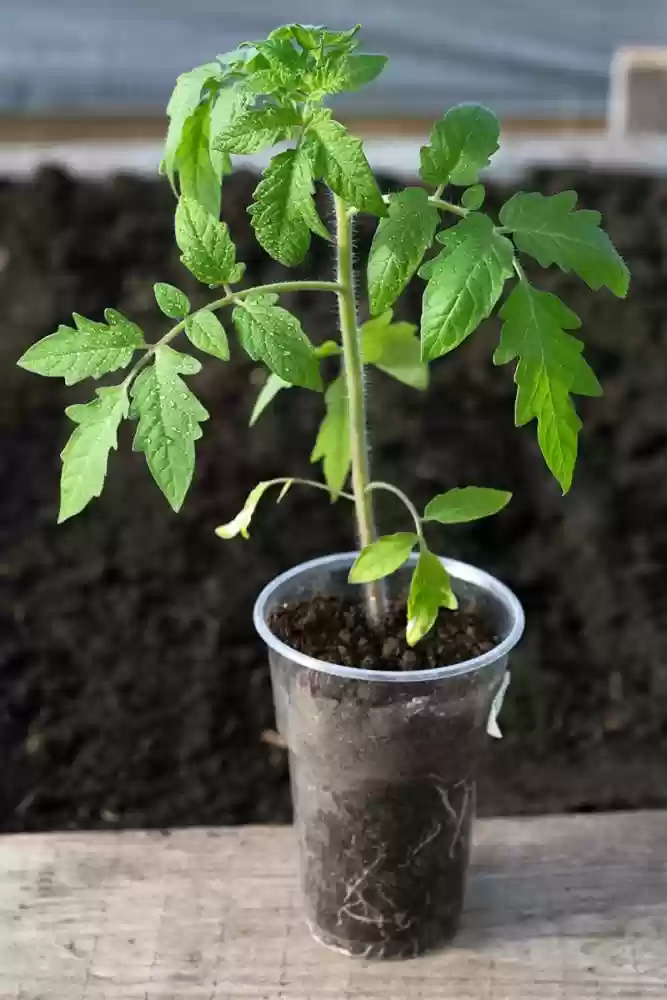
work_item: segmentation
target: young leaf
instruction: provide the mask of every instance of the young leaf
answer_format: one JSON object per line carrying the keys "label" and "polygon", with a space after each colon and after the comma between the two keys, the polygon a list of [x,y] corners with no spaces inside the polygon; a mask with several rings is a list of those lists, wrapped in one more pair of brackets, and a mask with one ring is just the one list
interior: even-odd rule
{"label": "young leaf", "polygon": [[199,105],[204,88],[209,81],[222,79],[224,72],[219,62],[213,62],[198,67],[178,77],[174,90],[167,106],[167,114],[170,120],[163,157],[164,170],[173,186],[177,152],[180,144],[185,123]]}
{"label": "young leaf", "polygon": [[319,231],[324,230],[325,238],[330,238],[318,216],[312,200],[313,184],[309,159],[303,147],[287,150],[274,157],[264,172],[263,178],[254,193],[254,204],[248,209],[258,241],[271,256],[287,266],[294,266],[302,261],[310,245],[310,229],[319,226]]}
{"label": "young leaf", "polygon": [[554,295],[534,289],[525,281],[520,281],[499,312],[503,322],[500,343],[494,355],[494,363],[500,365],[519,358],[514,378],[517,385],[515,420],[518,427],[536,417],[538,424],[538,441],[546,463],[565,493],[570,488],[577,454],[577,441],[581,423],[571,399],[571,393],[596,396],[602,391],[594,373],[582,356],[583,343],[565,331],[580,328],[580,320]]}
{"label": "young leaf", "polygon": [[331,112],[327,110],[321,112],[312,119],[308,131],[309,138],[315,142],[315,147],[306,145],[315,167],[316,173],[321,175],[329,188],[347,203],[362,211],[382,217],[387,213],[381,194],[364,153],[361,140],[350,135],[343,125],[331,118]]}
{"label": "young leaf", "polygon": [[425,390],[428,385],[428,365],[421,360],[421,348],[416,325],[402,322],[391,323],[392,312],[388,309],[385,313],[366,322],[361,326],[362,350],[364,363],[373,365],[392,377],[418,390]]}
{"label": "young leaf", "polygon": [[127,391],[125,385],[96,389],[98,398],[89,403],[69,406],[65,411],[68,417],[77,425],[61,454],[62,463],[60,512],[57,520],[61,523],[83,510],[92,499],[101,495],[105,478],[110,450],[117,448],[117,434],[119,425],[128,412]]}
{"label": "young leaf", "polygon": [[473,185],[477,180],[479,170],[488,165],[491,156],[498,149],[499,123],[495,115],[485,107],[469,104],[462,104],[449,110],[441,120],[435,123],[429,139],[429,144],[421,149],[421,178],[425,183],[440,186],[450,183],[461,186]]}
{"label": "young leaf", "polygon": [[459,605],[452,588],[450,577],[443,563],[432,553],[423,547],[413,574],[408,599],[408,618],[406,638],[409,645],[413,646],[428,633],[435,623],[441,606],[454,611]]}
{"label": "young leaf", "polygon": [[302,123],[302,114],[293,107],[282,107],[269,105],[258,110],[245,111],[232,119],[217,135],[214,141],[214,148],[234,154],[252,154],[291,137],[293,129]]}
{"label": "young leaf", "polygon": [[382,72],[387,61],[387,56],[371,54],[351,55],[344,51],[333,51],[326,56],[306,79],[306,85],[311,98],[320,99],[326,95],[332,95],[347,91],[354,91],[371,82]]}
{"label": "young leaf", "polygon": [[577,196],[575,191],[567,191],[551,196],[544,196],[538,193],[517,193],[500,210],[500,222],[511,231],[518,248],[532,256],[545,268],[555,263],[565,272],[573,271],[595,290],[606,285],[617,297],[626,297],[629,283],[629,270],[604,231],[600,229],[601,216],[597,211],[575,210]]}
{"label": "young leaf", "polygon": [[290,384],[273,373],[269,373],[268,377],[258,395],[251,414],[249,422],[249,426],[253,426],[264,411],[269,405],[280,391],[287,388],[291,388]]}
{"label": "young leaf", "polygon": [[176,160],[181,195],[199,202],[215,219],[219,218],[221,203],[222,162],[220,157],[216,157],[216,164],[212,161],[210,149],[210,105],[203,102],[187,120],[183,128],[181,141],[177,149]]}
{"label": "young leaf", "polygon": [[478,210],[483,205],[485,198],[485,188],[483,184],[475,184],[464,191],[461,197],[461,202],[464,207],[472,211]]}
{"label": "young leaf", "polygon": [[152,476],[168,500],[173,510],[178,511],[181,507],[193,476],[195,460],[195,441],[203,435],[199,424],[208,418],[208,413],[190,390],[180,375],[196,374],[202,366],[195,358],[179,353],[165,345],[156,347],[154,364],[142,371],[132,386],[132,415],[139,418],[133,446],[134,450],[143,452]]}
{"label": "young leaf", "polygon": [[319,363],[312,345],[304,332],[298,319],[286,310],[273,304],[271,297],[258,294],[248,297],[233,310],[233,320],[239,334],[242,346],[252,359],[263,361],[271,371],[290,384],[319,391],[322,387]]}
{"label": "young leaf", "polygon": [[400,532],[382,537],[365,547],[360,553],[352,567],[349,574],[349,582],[357,584],[371,582],[385,577],[395,572],[405,563],[419,539],[415,532]]}
{"label": "young leaf", "polygon": [[509,240],[496,231],[490,219],[485,215],[474,213],[452,228],[437,236],[445,248],[441,254],[422,268],[420,274],[430,279],[424,294],[421,328],[422,355],[425,360],[432,360],[454,349],[473,332],[482,320],[489,316],[502,291],[505,280],[513,273],[513,248]]}
{"label": "young leaf", "polygon": [[472,486],[468,487],[455,488],[437,496],[428,503],[425,509],[424,516],[424,521],[435,521],[445,524],[463,523],[477,520],[496,514],[508,504],[512,496],[510,492],[500,490]]}
{"label": "young leaf", "polygon": [[175,233],[177,243],[182,252],[181,261],[203,284],[216,285],[239,282],[245,266],[236,263],[236,251],[230,237],[227,225],[214,217],[200,204],[193,199],[183,196],[179,201],[175,217]]}
{"label": "young leaf", "polygon": [[215,314],[208,310],[200,310],[187,319],[185,329],[186,335],[193,345],[208,354],[225,361],[230,357],[228,340],[224,328]]}
{"label": "young leaf", "polygon": [[[242,509],[233,520],[224,525],[219,526],[215,530],[216,535],[226,540],[233,538],[240,534],[244,539],[249,537],[248,528],[257,506],[267,489],[276,484],[272,481],[262,481],[255,486],[248,496]],[[292,484],[292,480],[287,480],[284,484],[278,499],[280,501]]]}
{"label": "young leaf", "polygon": [[74,318],[76,329],[61,325],[57,331],[31,346],[17,362],[20,367],[37,374],[53,377],[63,377],[68,386],[89,377],[98,378],[129,364],[136,349],[143,347],[143,334],[137,326],[115,311],[107,310],[108,325],[87,319],[75,313]]}
{"label": "young leaf", "polygon": [[154,286],[154,292],[157,304],[164,315],[174,319],[180,319],[187,315],[190,310],[190,302],[187,296],[179,288],[167,283],[156,283]]}
{"label": "young leaf", "polygon": [[337,499],[346,482],[351,464],[349,433],[349,413],[345,381],[342,375],[331,382],[325,394],[326,413],[320,427],[311,457],[311,463],[321,460],[324,478],[333,500]]}
{"label": "young leaf", "polygon": [[407,188],[391,197],[388,217],[381,220],[375,233],[368,261],[368,288],[371,314],[375,316],[389,308],[404,290],[420,264],[426,250],[431,246],[439,221],[439,214],[436,208],[429,203],[427,193],[422,188]]}
{"label": "young leaf", "polygon": [[210,103],[209,148],[210,159],[217,174],[221,177],[232,172],[232,165],[230,156],[228,152],[219,150],[216,145],[217,137],[230,126],[233,120],[245,110],[249,98],[242,83],[237,82],[233,85],[219,91],[215,94]]}

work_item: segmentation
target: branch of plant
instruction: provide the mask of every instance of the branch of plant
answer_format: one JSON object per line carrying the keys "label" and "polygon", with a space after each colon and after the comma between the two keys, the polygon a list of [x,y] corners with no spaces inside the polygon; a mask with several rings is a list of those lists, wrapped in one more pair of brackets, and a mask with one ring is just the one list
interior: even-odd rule
{"label": "branch of plant", "polygon": [[440,210],[452,213],[464,219],[469,214],[469,210],[463,207],[442,199],[434,195],[428,198],[430,203]]}
{"label": "branch of plant", "polygon": [[[340,292],[340,286],[337,282],[325,281],[287,281],[285,282],[276,282],[234,291],[225,286],[227,292],[225,296],[200,307],[197,312],[205,311],[212,312],[241,301],[253,293],[273,292],[278,294],[299,291],[325,291],[335,293]],[[126,377],[123,384],[128,386],[144,366],[148,363],[158,347],[168,345],[184,330],[189,317],[185,317],[167,332],[154,344],[149,345],[144,353],[135,364]]]}
{"label": "branch of plant", "polygon": [[412,517],[420,543],[424,542],[422,519],[416,508],[404,492],[392,484],[381,481],[375,481],[368,484],[366,491],[380,490],[392,493],[399,498]]}
{"label": "branch of plant", "polygon": [[[325,484],[317,481],[299,477],[279,477],[268,481],[268,486],[291,484],[307,486],[330,493],[329,487]],[[345,499],[354,503],[355,499],[354,495],[345,491],[341,491],[338,495],[338,497]]]}

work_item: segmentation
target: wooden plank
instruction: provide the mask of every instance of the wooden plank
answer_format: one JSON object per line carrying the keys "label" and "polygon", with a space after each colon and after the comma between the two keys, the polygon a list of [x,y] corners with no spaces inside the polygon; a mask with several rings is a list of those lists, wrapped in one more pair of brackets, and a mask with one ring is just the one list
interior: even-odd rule
{"label": "wooden plank", "polygon": [[301,918],[292,833],[287,829],[258,828],[205,831],[44,834],[0,837],[0,1000],[274,1000],[652,1000],[667,997],[667,812],[486,821],[478,824],[474,875],[470,887],[466,926],[454,947],[436,956],[400,963],[372,963],[344,958],[312,942]]}

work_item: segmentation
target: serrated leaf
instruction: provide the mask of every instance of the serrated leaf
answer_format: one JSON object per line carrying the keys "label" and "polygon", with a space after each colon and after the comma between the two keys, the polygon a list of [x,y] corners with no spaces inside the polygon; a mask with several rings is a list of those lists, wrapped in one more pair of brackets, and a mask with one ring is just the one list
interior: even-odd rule
{"label": "serrated leaf", "polygon": [[[248,496],[242,509],[233,520],[216,528],[215,532],[218,537],[228,540],[239,535],[247,539],[249,536],[248,529],[257,506],[264,494],[271,486],[276,485],[275,481],[262,481],[255,486]],[[278,502],[282,499],[292,484],[292,480],[286,480],[278,498]]]}
{"label": "serrated leaf", "polygon": [[230,355],[227,336],[223,326],[215,314],[208,310],[202,309],[186,319],[185,334],[193,345],[208,354],[225,361],[229,360]]}
{"label": "serrated leaf", "polygon": [[421,325],[422,357],[426,360],[432,360],[454,349],[474,331],[483,319],[489,316],[502,291],[505,280],[513,273],[513,248],[509,240],[497,232],[488,216],[473,213],[456,226],[438,235],[438,239],[444,246],[443,252],[419,271],[430,279],[424,294]]}
{"label": "serrated leaf", "polygon": [[210,103],[202,103],[185,122],[175,161],[178,172],[180,190],[181,194],[198,202],[215,218],[219,218],[221,203],[222,159],[216,156],[215,165],[211,157],[210,144]]}
{"label": "serrated leaf", "polygon": [[331,118],[329,111],[322,111],[311,120],[308,130],[310,138],[316,142],[316,149],[310,152],[316,173],[320,173],[328,187],[347,203],[361,211],[383,217],[388,213],[369,164],[364,153],[361,140],[349,134],[343,125]]}
{"label": "serrated leaf", "polygon": [[143,347],[144,339],[140,328],[114,310],[107,310],[109,325],[91,320],[74,313],[76,329],[63,325],[55,332],[31,346],[17,362],[20,367],[43,376],[64,378],[66,384],[71,385],[88,377],[98,378],[129,364],[136,349]]}
{"label": "serrated leaf", "polygon": [[374,581],[385,577],[393,573],[401,567],[406,561],[419,540],[417,534],[413,532],[401,532],[381,537],[364,548],[360,553],[350,570],[349,577],[349,582],[359,584]]}
{"label": "serrated leaf", "polygon": [[163,160],[164,169],[173,187],[177,153],[182,137],[183,129],[187,121],[199,105],[203,91],[208,81],[222,79],[224,72],[218,62],[212,62],[198,67],[179,76],[167,107],[167,114],[170,120],[164,149]]}
{"label": "serrated leaf", "polygon": [[120,423],[128,414],[127,391],[125,385],[96,389],[98,398],[89,403],[69,406],[65,411],[68,417],[77,425],[61,454],[62,463],[60,511],[58,520],[60,524],[83,510],[92,499],[101,495],[104,483],[110,450],[117,448],[117,434]]}
{"label": "serrated leaf", "polygon": [[535,258],[545,268],[554,263],[566,272],[573,271],[595,290],[606,285],[617,297],[624,297],[628,292],[629,274],[627,266],[615,249],[606,233],[600,229],[601,216],[597,211],[575,210],[578,195],[573,191],[567,191],[551,196],[544,196],[538,193],[517,193],[500,210],[500,223],[512,232],[517,247]]}
{"label": "serrated leaf", "polygon": [[469,210],[474,211],[480,209],[484,202],[485,198],[485,186],[482,184],[475,184],[464,191],[461,197],[461,202],[463,206]]}
{"label": "serrated leaf", "polygon": [[325,395],[326,412],[320,427],[311,457],[311,462],[321,461],[324,478],[333,500],[337,499],[344,486],[348,476],[351,462],[349,431],[349,415],[347,393],[344,376],[340,375],[330,383]]}
{"label": "serrated leaf", "polygon": [[209,136],[209,154],[214,168],[218,176],[222,177],[232,172],[232,165],[229,153],[216,148],[216,140],[218,135],[227,129],[236,116],[241,114],[246,107],[249,99],[242,82],[237,82],[232,86],[218,91],[211,100]]}
{"label": "serrated leaf", "polygon": [[452,489],[435,497],[427,504],[424,514],[424,521],[436,521],[443,524],[465,523],[488,517],[497,513],[505,507],[510,501],[512,496],[511,492],[493,489],[470,486]]}
{"label": "serrated leaf", "polygon": [[194,199],[183,196],[179,201],[175,217],[175,233],[177,243],[182,253],[181,259],[184,265],[203,283],[210,285],[218,285],[240,281],[245,266],[236,263],[236,251],[226,224],[218,220]]}
{"label": "serrated leaf", "polygon": [[254,193],[254,202],[248,209],[258,241],[271,256],[287,266],[294,266],[302,261],[309,247],[311,229],[330,238],[328,233],[319,219],[313,201],[313,183],[310,162],[303,147],[283,151],[272,159]]}
{"label": "serrated leaf", "polygon": [[154,286],[154,292],[157,304],[163,314],[170,318],[177,319],[183,318],[190,310],[190,302],[186,294],[176,287],[167,283],[156,283]]}
{"label": "serrated leaf", "polygon": [[165,345],[155,348],[154,363],[139,374],[132,387],[132,416],[140,418],[133,444],[134,450],[143,452],[153,478],[168,500],[173,510],[178,511],[181,507],[193,476],[195,461],[195,443],[202,435],[200,423],[208,418],[209,414],[188,387],[180,375],[196,374],[202,366],[196,359],[180,353]]}
{"label": "serrated leaf", "polygon": [[418,390],[425,390],[428,385],[428,365],[421,360],[421,348],[416,325],[402,322],[391,323],[392,312],[388,309],[385,313],[364,323],[361,328],[362,350],[364,364],[372,364],[392,377]]}
{"label": "serrated leaf", "polygon": [[443,563],[433,553],[422,547],[412,578],[408,599],[408,618],[406,638],[409,645],[413,646],[430,631],[437,619],[440,608],[444,607],[454,611],[459,605],[452,588],[450,577]]}
{"label": "serrated leaf", "polygon": [[429,203],[427,193],[422,188],[408,188],[391,197],[387,218],[381,219],[374,236],[368,261],[368,286],[371,315],[378,315],[391,306],[403,291],[421,263],[424,253],[432,244],[439,221],[439,214],[436,208]]}
{"label": "serrated leaf", "polygon": [[281,390],[291,388],[291,385],[278,376],[270,372],[256,399],[249,421],[249,426],[254,426],[261,415]]}
{"label": "serrated leaf", "polygon": [[383,70],[387,61],[387,56],[370,54],[350,55],[347,51],[334,50],[318,63],[313,72],[306,77],[306,88],[313,98],[320,99],[326,95],[333,95],[343,92],[355,91],[374,80]]}
{"label": "serrated leaf", "polygon": [[273,304],[269,298],[260,294],[248,297],[233,310],[233,318],[242,346],[252,359],[263,361],[272,372],[291,384],[315,390],[323,388],[318,361],[311,343],[304,332],[298,319],[286,310]]}
{"label": "serrated leaf", "polygon": [[295,108],[270,105],[258,110],[248,110],[232,118],[228,125],[215,136],[214,145],[216,149],[235,154],[252,154],[291,137],[293,129],[302,123],[302,113]]}
{"label": "serrated leaf", "polygon": [[450,183],[465,186],[475,183],[480,169],[488,165],[491,156],[498,149],[499,123],[495,115],[485,107],[472,104],[462,104],[451,109],[433,126],[428,145],[421,148],[421,161],[420,176],[425,183],[440,186]]}
{"label": "serrated leaf", "polygon": [[594,396],[602,391],[593,371],[582,356],[583,343],[566,331],[580,328],[580,319],[554,295],[534,289],[525,281],[520,281],[500,311],[503,322],[500,343],[494,355],[494,364],[504,364],[516,358],[519,362],[515,374],[517,393],[515,413],[516,425],[521,426],[536,417],[538,424],[538,441],[547,465],[566,493],[570,487],[577,455],[578,434],[582,425],[571,399],[571,393]]}

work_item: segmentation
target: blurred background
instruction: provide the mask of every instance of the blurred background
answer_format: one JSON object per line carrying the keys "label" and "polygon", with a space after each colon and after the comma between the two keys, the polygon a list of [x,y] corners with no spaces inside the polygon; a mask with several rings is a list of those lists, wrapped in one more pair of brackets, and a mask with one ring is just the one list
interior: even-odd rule
{"label": "blurred background", "polygon": [[[551,193],[574,186],[584,208],[596,208],[634,276],[627,301],[591,292],[569,275],[541,272],[539,286],[556,291],[582,319],[588,355],[606,390],[601,400],[581,400],[581,455],[573,490],[564,499],[541,462],[533,428],[514,429],[512,373],[490,363],[498,328],[492,322],[435,367],[429,392],[420,396],[379,374],[373,378],[371,412],[376,477],[399,482],[419,504],[451,485],[472,483],[514,490],[516,499],[502,516],[443,533],[443,552],[484,565],[511,585],[525,604],[529,629],[516,657],[502,719],[505,739],[493,747],[481,792],[481,810],[488,814],[667,806],[667,17],[663,0],[504,0],[414,0],[408,5],[372,0],[232,4],[219,0],[121,0],[105,5],[75,0],[0,0],[0,480],[0,830],[202,824],[290,820],[286,755],[265,736],[274,726],[266,658],[251,625],[252,600],[265,581],[297,561],[353,545],[349,512],[295,491],[278,509],[263,508],[251,542],[218,543],[212,528],[234,515],[257,478],[306,473],[322,401],[306,391],[283,394],[252,431],[246,425],[263,374],[237,350],[230,365],[207,364],[196,389],[212,417],[198,446],[197,478],[180,516],[170,512],[125,431],[102,498],[73,521],[57,528],[59,453],[69,432],[63,408],[91,391],[30,375],[14,366],[26,348],[78,312],[97,319],[108,305],[122,309],[155,338],[164,330],[151,293],[156,280],[177,283],[198,303],[203,294],[180,264],[173,240],[173,196],[157,170],[165,127],[164,108],[177,74],[287,21],[363,27],[362,47],[390,55],[389,68],[366,92],[339,100],[337,113],[361,136],[384,189],[416,176],[418,153],[433,120],[458,101],[485,102],[502,118],[502,144],[486,179],[492,211],[520,186]],[[240,158],[223,195],[223,212],[253,284],[277,279],[283,270],[255,245],[245,212],[263,161]],[[295,295],[289,303],[315,341],[334,332],[332,303]],[[300,275],[329,276],[329,249],[316,240]],[[419,322],[421,283],[417,278],[400,304],[400,316]],[[385,530],[405,527],[392,503],[378,505]],[[360,255],[368,249],[374,222],[361,217],[357,241]]]}

